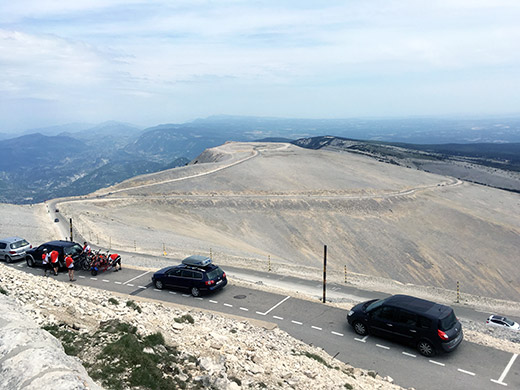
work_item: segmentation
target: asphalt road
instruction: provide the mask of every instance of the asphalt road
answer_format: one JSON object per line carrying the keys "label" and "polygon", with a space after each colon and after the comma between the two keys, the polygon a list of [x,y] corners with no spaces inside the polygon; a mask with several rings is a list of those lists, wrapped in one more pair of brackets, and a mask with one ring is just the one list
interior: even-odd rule
{"label": "asphalt road", "polygon": [[[520,361],[516,355],[465,341],[453,353],[440,355],[432,359],[423,357],[413,348],[370,336],[361,339],[346,323],[346,311],[315,301],[298,299],[293,297],[242,287],[233,283],[234,276],[247,271],[226,267],[230,282],[224,289],[213,294],[196,298],[183,291],[156,290],[151,283],[152,272],[129,268],[123,263],[124,269],[119,272],[110,271],[93,276],[88,272],[76,271],[77,283],[83,285],[121,293],[129,296],[137,296],[256,319],[271,322],[298,339],[323,349],[336,359],[346,362],[356,367],[374,370],[382,376],[390,376],[401,386],[429,390],[499,389],[503,388],[520,389]],[[248,277],[263,280],[278,278],[278,282],[310,288],[318,288],[316,282],[252,271]],[[327,288],[335,294],[368,298],[384,296],[384,294],[365,291],[350,287],[332,284]],[[464,307],[454,307],[458,316],[483,320],[486,315]],[[23,262],[10,265],[35,274],[42,274],[40,268],[31,269]],[[70,284],[65,272],[54,278]]]}

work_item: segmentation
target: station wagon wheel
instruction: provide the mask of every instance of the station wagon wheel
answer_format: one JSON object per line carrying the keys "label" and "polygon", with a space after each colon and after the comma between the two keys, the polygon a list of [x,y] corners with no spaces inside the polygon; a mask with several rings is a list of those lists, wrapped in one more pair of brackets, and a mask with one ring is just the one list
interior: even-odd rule
{"label": "station wagon wheel", "polygon": [[11,263],[12,259],[11,260],[10,256],[6,255],[5,258],[5,262],[7,263]]}
{"label": "station wagon wheel", "polygon": [[27,255],[29,256],[26,256],[26,262],[29,267],[33,267],[35,266],[35,262],[33,257],[31,255]]}
{"label": "station wagon wheel", "polygon": [[355,332],[360,335],[363,336],[367,334],[367,329],[366,325],[361,322],[357,321],[353,324],[353,325]]}
{"label": "station wagon wheel", "polygon": [[200,295],[200,289],[196,287],[192,287],[191,290],[191,294],[195,297],[201,296]]}
{"label": "station wagon wheel", "polygon": [[164,287],[162,282],[159,280],[155,280],[154,283],[155,287],[160,290],[164,288],[162,287]]}
{"label": "station wagon wheel", "polygon": [[96,276],[98,272],[96,269],[92,269],[91,272],[91,274],[92,276]]}
{"label": "station wagon wheel", "polygon": [[422,355],[427,357],[431,357],[435,355],[435,351],[432,345],[432,344],[425,340],[421,340],[417,345],[418,350]]}

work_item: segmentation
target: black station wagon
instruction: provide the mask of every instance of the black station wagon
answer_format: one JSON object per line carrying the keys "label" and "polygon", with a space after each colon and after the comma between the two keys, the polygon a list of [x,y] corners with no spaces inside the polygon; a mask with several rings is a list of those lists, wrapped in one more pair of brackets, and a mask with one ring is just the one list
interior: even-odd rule
{"label": "black station wagon", "polygon": [[193,296],[198,297],[204,292],[211,292],[223,288],[227,283],[227,278],[225,272],[219,267],[213,264],[209,257],[195,255],[184,259],[180,265],[166,267],[156,272],[152,277],[152,281],[156,289],[168,288],[189,290]]}
{"label": "black station wagon", "polygon": [[378,300],[374,299],[354,306],[347,316],[347,321],[359,335],[371,334],[388,338],[415,346],[422,355],[430,357],[441,351],[448,352],[453,351],[463,340],[462,326],[455,316],[453,309],[448,306],[406,295],[395,295],[387,298]]}

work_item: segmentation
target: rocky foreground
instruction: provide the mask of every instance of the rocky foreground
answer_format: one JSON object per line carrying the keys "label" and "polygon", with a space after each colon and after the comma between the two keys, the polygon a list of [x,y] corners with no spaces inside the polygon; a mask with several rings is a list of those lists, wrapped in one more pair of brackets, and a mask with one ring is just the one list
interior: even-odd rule
{"label": "rocky foreground", "polygon": [[[66,352],[80,360],[96,383],[89,385],[90,378],[74,385],[73,389],[93,389],[100,385],[107,389],[165,389],[174,388],[197,389],[243,389],[247,388],[314,389],[401,389],[388,378],[382,378],[375,373],[355,368],[334,359],[323,351],[296,340],[270,323],[258,323],[190,309],[180,306],[163,304],[111,293],[70,283],[58,282],[51,277],[33,276],[0,263],[0,301],[16,301],[24,315],[60,339]],[[34,371],[50,365],[40,357],[17,362],[13,353],[4,354],[6,349],[0,345],[0,372],[18,372],[19,380],[30,370]],[[3,344],[17,340],[5,340],[6,319],[0,317],[0,338]],[[55,389],[51,384],[39,383],[39,390]],[[45,330],[42,335],[30,337],[53,339]],[[64,367],[61,363],[55,362],[55,368]],[[39,340],[35,339],[33,348],[37,348]]]}

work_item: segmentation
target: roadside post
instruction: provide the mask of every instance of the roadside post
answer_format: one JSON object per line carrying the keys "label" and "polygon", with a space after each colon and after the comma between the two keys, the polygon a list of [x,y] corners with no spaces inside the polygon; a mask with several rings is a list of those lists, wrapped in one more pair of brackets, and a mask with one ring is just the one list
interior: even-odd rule
{"label": "roadside post", "polygon": [[327,302],[326,301],[326,271],[327,253],[327,245],[324,245],[324,253],[323,272],[323,303]]}
{"label": "roadside post", "polygon": [[70,218],[70,240],[72,243],[73,239],[73,229],[72,218]]}
{"label": "roadside post", "polygon": [[456,302],[459,303],[460,303],[460,284],[458,280],[457,283],[457,298]]}

